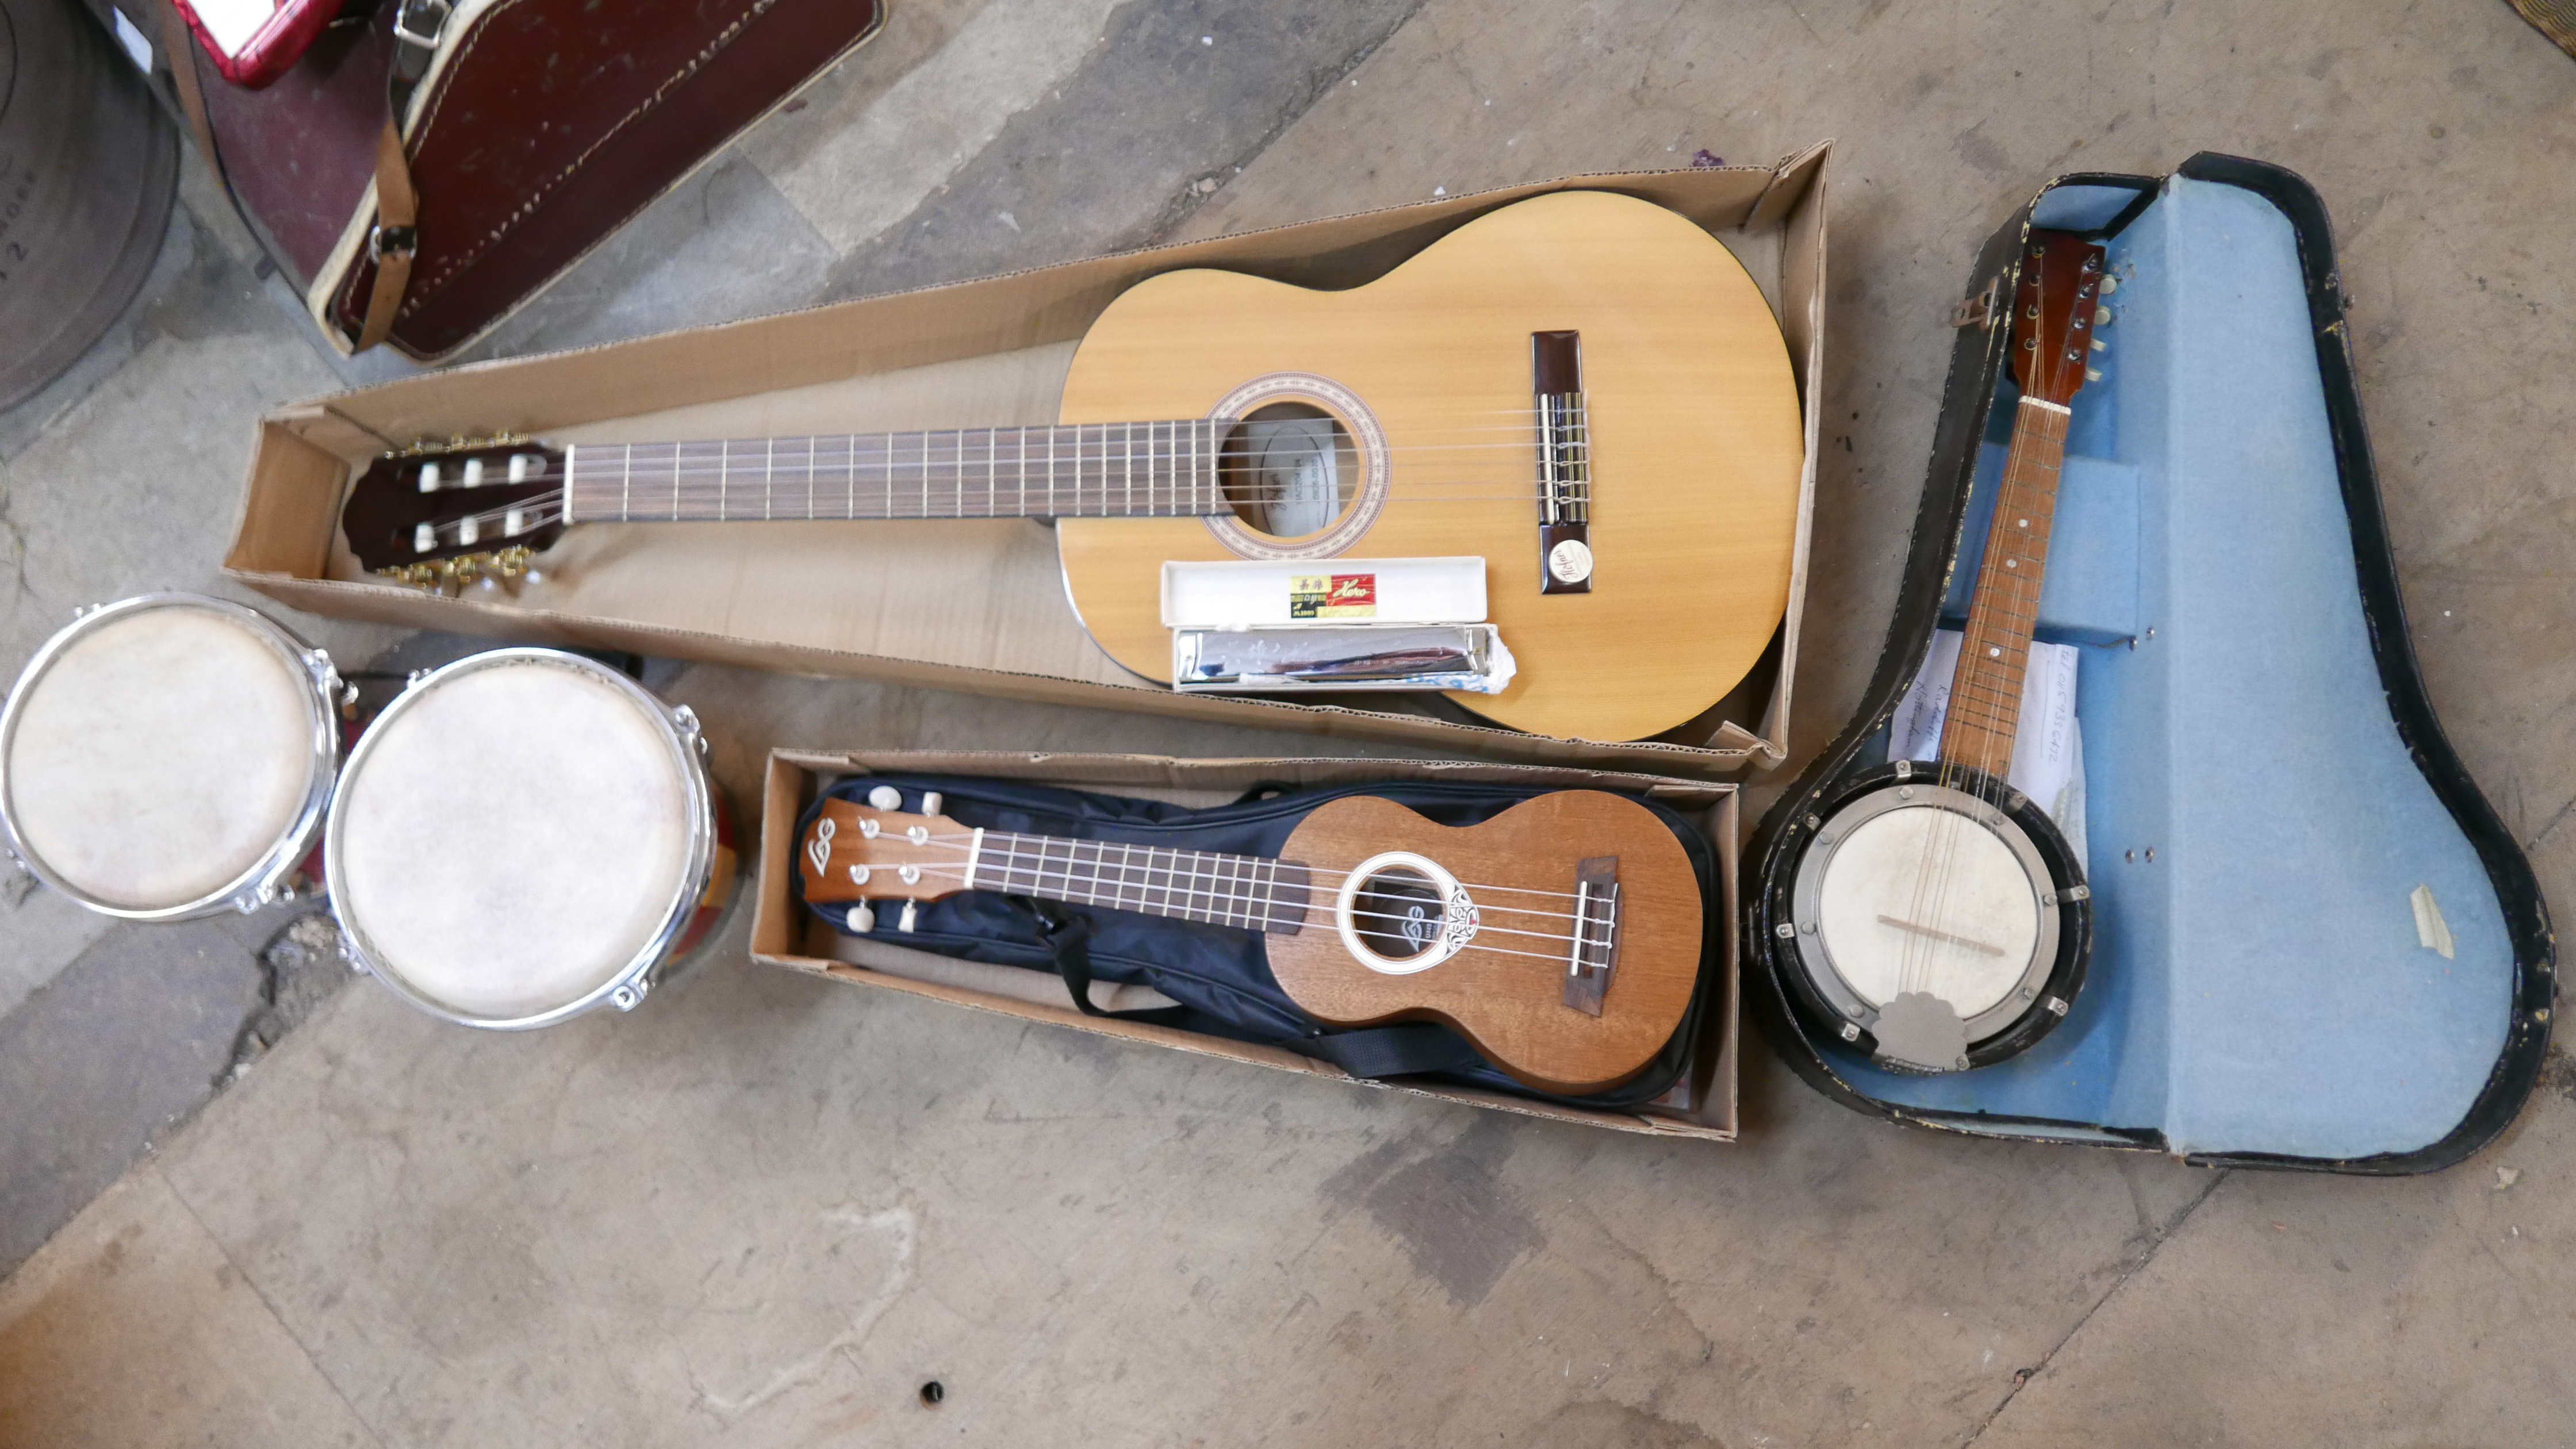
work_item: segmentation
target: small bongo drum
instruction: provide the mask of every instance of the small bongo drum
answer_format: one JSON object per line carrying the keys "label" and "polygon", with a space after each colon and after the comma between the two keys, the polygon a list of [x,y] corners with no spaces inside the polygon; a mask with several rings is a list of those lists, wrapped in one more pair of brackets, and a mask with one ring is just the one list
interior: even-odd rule
{"label": "small bongo drum", "polygon": [[728,898],[736,869],[729,822],[701,763],[705,746],[690,710],[666,705],[615,670],[575,655],[531,647],[478,654],[421,675],[374,720],[351,753],[329,807],[323,854],[333,905],[353,960],[422,1009],[457,1022],[491,1028],[544,1027],[607,1002],[628,1010],[644,996],[659,970],[702,938]]}
{"label": "small bongo drum", "polygon": [[286,893],[324,818],[339,757],[338,676],[328,657],[253,610],[220,599],[162,592],[89,609],[37,651],[0,710],[0,815],[13,853],[39,879],[93,910],[131,920],[174,921],[232,910],[249,911]]}

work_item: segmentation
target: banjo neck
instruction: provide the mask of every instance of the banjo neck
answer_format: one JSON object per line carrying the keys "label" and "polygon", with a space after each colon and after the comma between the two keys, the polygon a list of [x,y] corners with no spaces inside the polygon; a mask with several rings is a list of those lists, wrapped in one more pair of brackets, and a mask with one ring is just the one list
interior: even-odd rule
{"label": "banjo neck", "polygon": [[1112,423],[625,444],[580,444],[564,450],[562,523],[1040,517],[1162,517],[1228,513],[1221,468],[1227,423],[1209,418]]}
{"label": "banjo neck", "polygon": [[1970,765],[2000,777],[2009,767],[2016,742],[2028,658],[2039,607],[2070,413],[2068,406],[2026,395],[2021,399],[1954,676],[1939,751],[1941,762]]}

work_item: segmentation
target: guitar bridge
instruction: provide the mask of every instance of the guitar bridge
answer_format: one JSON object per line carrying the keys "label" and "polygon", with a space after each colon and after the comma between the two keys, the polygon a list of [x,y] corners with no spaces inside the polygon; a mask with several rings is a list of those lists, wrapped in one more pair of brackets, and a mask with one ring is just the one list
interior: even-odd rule
{"label": "guitar bridge", "polygon": [[1579,334],[1571,330],[1532,333],[1532,360],[1538,432],[1539,512],[1542,594],[1589,593],[1594,562],[1588,535],[1590,492],[1588,426],[1580,372]]}
{"label": "guitar bridge", "polygon": [[1569,953],[1569,969],[1562,996],[1563,1005],[1599,1018],[1617,961],[1619,887],[1616,875],[1617,857],[1587,858],[1579,863],[1575,896],[1573,941]]}

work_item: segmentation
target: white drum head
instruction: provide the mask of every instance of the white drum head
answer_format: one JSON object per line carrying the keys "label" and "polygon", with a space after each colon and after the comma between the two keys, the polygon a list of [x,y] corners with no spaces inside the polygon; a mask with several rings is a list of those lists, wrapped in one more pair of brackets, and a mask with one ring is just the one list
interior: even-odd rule
{"label": "white drum head", "polygon": [[2023,982],[2040,939],[2040,891],[2015,853],[1998,835],[1963,814],[1928,804],[1889,810],[1861,823],[1839,844],[1827,866],[1819,896],[1818,927],[1836,972],[1869,1006],[1883,1008],[1903,992],[1925,993],[1946,1001],[1963,1021],[1973,1019],[2005,1002]]}
{"label": "white drum head", "polygon": [[0,800],[17,841],[38,871],[88,904],[125,916],[178,916],[223,907],[236,892],[255,896],[267,875],[290,867],[309,839],[336,755],[336,730],[298,642],[248,609],[194,596],[155,596],[110,606],[70,627],[33,661],[11,697],[0,768]]}
{"label": "white drum head", "polygon": [[704,789],[687,742],[661,707],[620,676],[586,660],[542,650],[508,650],[469,658],[423,679],[379,716],[351,757],[332,805],[325,847],[335,909],[367,964],[417,1001],[445,1015],[482,1025],[535,1025],[591,1004],[611,987],[648,969],[692,907],[711,836]]}

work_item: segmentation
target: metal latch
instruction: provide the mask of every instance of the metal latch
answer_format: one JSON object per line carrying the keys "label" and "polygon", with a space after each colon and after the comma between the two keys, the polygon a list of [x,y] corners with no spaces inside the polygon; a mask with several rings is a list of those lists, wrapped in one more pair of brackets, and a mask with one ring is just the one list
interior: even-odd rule
{"label": "metal latch", "polygon": [[1996,307],[2003,278],[1999,275],[1989,281],[1982,293],[1954,304],[1949,313],[1949,324],[1954,328],[1972,326],[1991,331],[1998,315]]}

